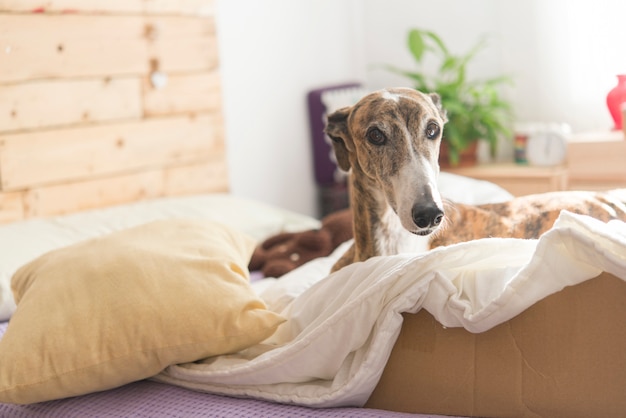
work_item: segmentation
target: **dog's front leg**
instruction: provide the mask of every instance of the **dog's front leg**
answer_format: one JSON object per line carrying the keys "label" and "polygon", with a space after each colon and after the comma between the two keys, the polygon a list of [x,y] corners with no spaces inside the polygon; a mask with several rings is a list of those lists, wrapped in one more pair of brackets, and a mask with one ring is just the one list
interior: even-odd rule
{"label": "dog's front leg", "polygon": [[337,271],[343,267],[353,263],[354,262],[355,252],[355,247],[353,243],[349,248],[333,266],[331,269],[331,273]]}

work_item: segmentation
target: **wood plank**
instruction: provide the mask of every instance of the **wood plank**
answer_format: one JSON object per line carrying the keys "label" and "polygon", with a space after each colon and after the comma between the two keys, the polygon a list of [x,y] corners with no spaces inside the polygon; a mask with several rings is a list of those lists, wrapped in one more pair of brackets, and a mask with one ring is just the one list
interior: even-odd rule
{"label": "wood plank", "polygon": [[150,58],[151,70],[158,70],[166,72],[176,72],[209,70],[217,67],[218,60],[215,22],[213,18],[171,17],[161,17],[154,16],[145,18],[145,27],[146,37],[151,40],[148,44],[148,54]]}
{"label": "wood plank", "polygon": [[143,85],[143,95],[144,111],[147,116],[218,111],[221,107],[221,94],[220,79],[218,71],[206,72],[208,73],[190,74],[176,74],[168,76],[166,85],[161,88],[155,88],[148,77],[144,78]]}
{"label": "wood plank", "polygon": [[215,16],[215,0],[179,0],[175,1],[169,0],[145,0],[143,3],[144,13],[149,14],[179,14],[203,16]]}
{"label": "wood plank", "polygon": [[171,167],[164,171],[164,195],[174,195],[216,192],[227,192],[229,189],[229,182],[227,160],[224,155],[215,158],[199,164],[179,167]]}
{"label": "wood plank", "polygon": [[25,212],[23,200],[23,193],[19,192],[14,192],[4,193],[0,192],[0,223],[4,223],[11,222],[23,219],[25,216]]}
{"label": "wood plank", "polygon": [[605,191],[615,189],[623,189],[626,185],[626,181],[622,181],[618,182],[607,180],[608,181],[578,180],[573,180],[568,183],[568,190],[577,191],[583,190],[586,191]]}
{"label": "wood plank", "polygon": [[138,13],[143,11],[143,0],[91,0],[87,1],[81,0],[0,0],[0,11],[20,12],[43,13],[55,12],[59,13],[78,12],[101,13]]}
{"label": "wood plank", "polygon": [[145,73],[149,69],[142,17],[59,15],[0,15],[0,44],[4,49],[3,58],[0,62],[0,82],[15,81],[51,77],[105,76]]}
{"label": "wood plank", "polygon": [[489,180],[492,182],[503,188],[516,197],[532,194],[566,190],[567,186],[566,177],[561,178],[543,178],[513,179],[514,178],[497,179]]}
{"label": "wood plank", "polygon": [[0,83],[44,78],[97,77],[128,75],[146,75],[155,68],[164,72],[209,70],[217,66],[217,51],[214,18],[121,16],[51,15],[38,14],[22,15],[0,15],[0,44],[4,50],[0,64]]}
{"label": "wood plank", "polygon": [[25,192],[25,214],[26,218],[58,215],[96,208],[137,201],[142,199],[158,197],[162,195],[162,170],[150,170],[141,172],[95,179],[34,188]]}
{"label": "wood plank", "polygon": [[25,218],[58,215],[79,211],[121,204],[159,197],[200,193],[222,192],[227,190],[227,176],[225,171],[226,165],[225,158],[216,158],[215,160],[196,164],[170,167],[165,169],[153,169],[135,173],[125,174],[108,177],[35,188],[25,192],[25,199],[26,205]]}
{"label": "wood plank", "polygon": [[619,136],[617,140],[607,136],[606,139],[583,141],[570,142],[568,146],[568,164],[570,180],[574,182],[619,183],[626,184],[626,166],[624,163],[626,160],[626,141]]}
{"label": "wood plank", "polygon": [[219,113],[194,117],[181,117],[154,119],[113,124],[14,134],[0,134],[0,177],[2,190],[17,190],[43,184],[82,179],[152,167],[161,167],[206,159],[213,155],[219,155],[225,152],[222,118]]}
{"label": "wood plank", "polygon": [[548,166],[544,167],[540,166],[521,165],[512,163],[505,163],[501,164],[480,164],[464,167],[454,167],[446,168],[445,171],[457,174],[481,179],[492,180],[498,178],[531,179],[545,179],[556,176],[559,176],[566,172],[566,167],[562,166]]}
{"label": "wood plank", "polygon": [[215,15],[214,0],[91,0],[87,1],[83,0],[0,0],[0,11],[49,13],[53,12],[107,13],[185,14],[200,15]]}
{"label": "wood plank", "polygon": [[27,129],[34,129],[71,124],[81,124],[118,119],[142,117],[141,90],[141,82],[139,78],[123,78],[109,79],[102,79],[44,81],[7,85],[0,85],[0,132]]}
{"label": "wood plank", "polygon": [[563,190],[567,189],[568,174],[566,166],[557,166],[545,167],[511,164],[488,164],[463,167],[446,168],[445,171],[456,174],[492,182],[505,189],[515,196],[521,196],[529,194]]}

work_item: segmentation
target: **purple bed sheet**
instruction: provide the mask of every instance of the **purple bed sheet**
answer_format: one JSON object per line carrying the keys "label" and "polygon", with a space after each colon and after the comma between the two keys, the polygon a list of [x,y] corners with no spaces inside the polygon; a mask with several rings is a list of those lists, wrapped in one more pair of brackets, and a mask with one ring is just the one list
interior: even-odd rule
{"label": "purple bed sheet", "polygon": [[[0,403],[0,418],[29,418],[33,417],[68,418],[142,417],[149,418],[167,417],[171,418],[182,417],[186,418],[203,417],[235,417],[239,418],[256,417],[292,417],[365,418],[382,417],[386,418],[415,417],[440,417],[436,415],[418,415],[363,408],[333,408],[319,409],[274,403],[251,399],[243,399],[204,393],[148,380],[142,380],[114,389],[82,396],[28,405],[17,405]],[[0,322],[0,337],[6,330],[8,322]]]}

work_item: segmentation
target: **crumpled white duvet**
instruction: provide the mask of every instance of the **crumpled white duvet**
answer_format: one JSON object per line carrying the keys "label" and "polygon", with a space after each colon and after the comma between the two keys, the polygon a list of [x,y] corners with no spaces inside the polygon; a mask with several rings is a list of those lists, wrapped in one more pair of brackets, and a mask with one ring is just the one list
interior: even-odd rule
{"label": "crumpled white duvet", "polygon": [[499,239],[490,238],[437,249],[421,255],[402,255],[375,258],[351,265],[331,275],[326,274],[343,248],[330,257],[316,260],[290,273],[260,291],[270,308],[280,310],[288,319],[269,340],[235,355],[220,356],[200,362],[171,366],[154,379],[202,391],[319,407],[363,405],[377,384],[402,325],[402,313],[426,309],[446,327],[464,327],[472,332],[485,331],[515,316],[539,300],[568,286],[592,279],[605,270],[626,281],[626,223],[615,221],[603,223],[589,217],[563,212],[554,227],[538,240]]}

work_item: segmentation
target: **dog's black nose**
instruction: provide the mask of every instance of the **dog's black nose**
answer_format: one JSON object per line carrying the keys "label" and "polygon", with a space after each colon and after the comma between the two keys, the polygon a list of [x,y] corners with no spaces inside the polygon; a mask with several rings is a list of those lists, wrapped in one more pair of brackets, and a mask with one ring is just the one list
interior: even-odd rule
{"label": "dog's black nose", "polygon": [[444,216],[444,212],[434,203],[428,204],[417,204],[413,206],[412,211],[412,217],[415,224],[417,226],[424,229],[426,228],[438,226],[443,220]]}

